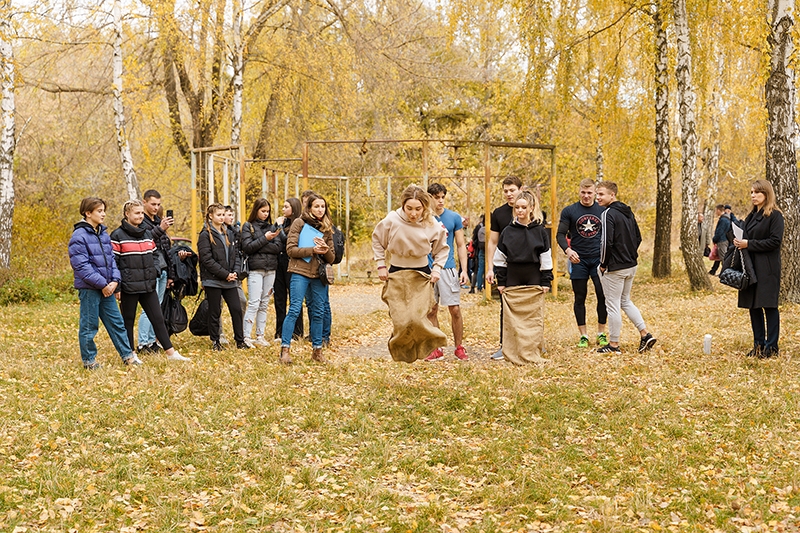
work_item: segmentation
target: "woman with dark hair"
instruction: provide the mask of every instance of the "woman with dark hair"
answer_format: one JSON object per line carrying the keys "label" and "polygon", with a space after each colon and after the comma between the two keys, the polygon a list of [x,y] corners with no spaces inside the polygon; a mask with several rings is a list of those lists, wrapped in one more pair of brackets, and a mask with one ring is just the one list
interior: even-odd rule
{"label": "woman with dark hair", "polygon": [[[294,220],[287,236],[286,252],[290,259],[288,270],[291,274],[290,289],[290,308],[284,321],[282,333],[280,361],[285,364],[291,363],[290,349],[295,322],[302,311],[302,300],[307,297],[311,314],[310,333],[312,345],[312,359],[319,362],[325,362],[322,355],[323,339],[323,322],[325,306],[328,300],[328,286],[319,279],[320,260],[331,263],[335,256],[333,241],[333,225],[325,199],[316,194],[310,194],[307,200],[306,206],[300,218]],[[301,234],[305,231],[316,234],[313,238],[313,246],[299,246]],[[310,225],[312,230],[305,227]]]}
{"label": "woman with dark hair", "polygon": [[230,312],[235,341],[238,349],[246,349],[250,347],[244,342],[242,310],[238,292],[238,280],[243,278],[241,257],[235,243],[235,233],[224,224],[225,208],[221,203],[210,204],[207,209],[205,222],[197,241],[201,281],[209,302],[209,330],[212,343],[212,350],[222,351],[220,340],[220,320],[222,299],[224,299]]}
{"label": "woman with dark hair", "polygon": [[733,243],[736,249],[747,249],[751,258],[756,279],[755,283],[740,291],[738,297],[738,307],[749,309],[755,347],[746,355],[750,357],[769,358],[779,356],[778,343],[780,331],[780,317],[778,305],[781,271],[781,256],[780,251],[784,230],[784,218],[777,206],[775,194],[772,186],[767,180],[758,180],[752,183],[750,196],[753,207],[743,224],[743,239],[734,239]]}
{"label": "woman with dark hair", "polygon": [[[281,216],[277,218],[276,224],[281,230],[281,249],[279,254],[274,287],[274,305],[276,313],[276,324],[275,341],[281,341],[283,324],[286,316],[291,274],[288,272],[289,258],[286,252],[286,238],[293,221],[302,215],[301,201],[293,197],[284,202]],[[300,339],[304,336],[303,317],[301,312],[294,325],[293,338]]]}
{"label": "woman with dark hair", "polygon": [[174,349],[161,311],[156,285],[160,272],[156,266],[155,254],[156,246],[151,231],[143,224],[144,216],[144,204],[139,200],[132,200],[124,203],[122,224],[111,233],[111,242],[115,258],[121,274],[121,284],[120,307],[129,343],[133,347],[133,332],[137,309],[139,303],[152,325],[156,338],[170,360],[190,361]]}
{"label": "woman with dark hair", "polygon": [[272,223],[271,204],[266,198],[259,198],[255,202],[247,222],[242,226],[241,237],[241,247],[249,262],[249,272],[247,280],[249,299],[244,317],[244,338],[249,344],[254,323],[256,327],[256,339],[253,343],[260,346],[268,346],[264,336],[269,300],[272,294],[278,263],[278,257],[284,247],[281,228]]}
{"label": "woman with dark hair", "polygon": [[68,247],[69,259],[74,272],[74,286],[78,291],[80,303],[80,314],[78,335],[81,356],[85,370],[96,370],[102,366],[96,360],[97,348],[94,340],[99,328],[99,321],[102,321],[110,338],[125,365],[141,365],[141,362],[131,348],[126,336],[125,325],[115,298],[114,294],[121,280],[121,276],[115,261],[110,238],[103,223],[106,215],[105,211],[106,205],[102,199],[95,197],[88,197],[81,200],[80,209],[82,220],[76,223]]}

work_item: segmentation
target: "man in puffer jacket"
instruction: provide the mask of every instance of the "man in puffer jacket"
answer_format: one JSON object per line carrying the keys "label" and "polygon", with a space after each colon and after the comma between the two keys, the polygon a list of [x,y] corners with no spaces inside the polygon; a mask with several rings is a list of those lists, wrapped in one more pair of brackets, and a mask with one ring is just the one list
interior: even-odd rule
{"label": "man in puffer jacket", "polygon": [[68,246],[70,262],[74,272],[74,287],[78,289],[80,302],[79,343],[84,368],[91,370],[100,368],[100,363],[96,362],[97,348],[94,340],[99,327],[98,319],[101,320],[125,365],[140,365],[141,362],[133,352],[128,341],[124,324],[118,305],[114,296],[121,279],[120,273],[114,259],[110,237],[102,224],[105,218],[105,202],[96,196],[82,199],[80,209],[83,219],[74,225],[74,231]]}

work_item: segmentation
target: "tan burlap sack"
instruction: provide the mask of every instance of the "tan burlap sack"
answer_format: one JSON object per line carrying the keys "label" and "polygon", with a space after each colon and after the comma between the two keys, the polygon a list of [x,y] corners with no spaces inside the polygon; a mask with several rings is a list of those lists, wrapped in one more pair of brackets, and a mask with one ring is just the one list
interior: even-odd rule
{"label": "tan burlap sack", "polygon": [[401,270],[390,274],[382,292],[382,300],[387,304],[394,328],[388,343],[390,353],[395,361],[413,362],[426,357],[436,348],[446,345],[446,336],[442,331],[432,325],[427,316],[434,304],[433,286],[430,282],[430,276],[415,270]]}
{"label": "tan burlap sack", "polygon": [[503,342],[502,351],[505,358],[516,365],[521,365],[529,363],[543,363],[549,361],[541,357],[544,339],[544,314],[545,292],[541,286],[519,286],[506,288],[502,294],[503,314]]}

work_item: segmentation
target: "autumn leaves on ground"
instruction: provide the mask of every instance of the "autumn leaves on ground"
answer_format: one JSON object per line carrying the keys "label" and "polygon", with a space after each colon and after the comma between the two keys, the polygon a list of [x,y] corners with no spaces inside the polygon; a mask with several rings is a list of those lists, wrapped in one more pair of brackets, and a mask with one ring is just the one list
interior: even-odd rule
{"label": "autumn leaves on ground", "polygon": [[[800,514],[800,370],[793,356],[800,342],[795,306],[782,308],[782,358],[757,362],[743,357],[750,345],[748,316],[735,307],[735,292],[718,286],[714,294],[689,294],[683,277],[666,282],[652,281],[642,268],[634,288],[634,298],[659,341],[650,354],[635,354],[636,334],[628,321],[623,329],[623,355],[610,357],[577,348],[568,283],[562,280],[560,296],[548,299],[546,329],[549,365],[519,368],[487,360],[496,343],[498,305],[464,294],[464,310],[470,362],[392,363],[384,344],[391,327],[376,284],[337,285],[332,288],[335,340],[326,365],[311,363],[308,344],[294,348],[295,366],[279,366],[276,346],[249,351],[210,352],[208,342],[183,332],[175,343],[194,363],[178,364],[150,355],[142,368],[123,368],[103,331],[98,335],[104,370],[85,372],[80,365],[76,339],[77,301],[5,307],[0,316],[0,530],[5,531],[499,531],[797,531]],[[701,342],[705,333],[713,334],[713,354],[704,356]]]}

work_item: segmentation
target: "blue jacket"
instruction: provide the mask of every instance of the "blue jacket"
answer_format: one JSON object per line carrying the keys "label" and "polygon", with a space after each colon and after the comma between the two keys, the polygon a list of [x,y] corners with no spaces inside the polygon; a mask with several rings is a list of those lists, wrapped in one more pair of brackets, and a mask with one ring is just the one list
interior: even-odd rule
{"label": "blue jacket", "polygon": [[713,243],[718,244],[724,241],[727,241],[727,234],[731,229],[731,219],[728,215],[724,214],[719,217],[712,240]]}
{"label": "blue jacket", "polygon": [[88,289],[101,290],[111,282],[120,282],[121,276],[114,259],[110,237],[104,225],[99,225],[97,229],[87,222],[82,220],[74,225],[74,230],[68,248],[70,262],[74,272],[74,288],[79,289]]}

